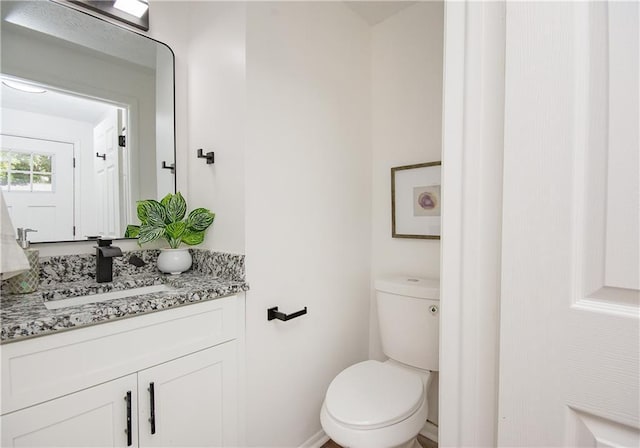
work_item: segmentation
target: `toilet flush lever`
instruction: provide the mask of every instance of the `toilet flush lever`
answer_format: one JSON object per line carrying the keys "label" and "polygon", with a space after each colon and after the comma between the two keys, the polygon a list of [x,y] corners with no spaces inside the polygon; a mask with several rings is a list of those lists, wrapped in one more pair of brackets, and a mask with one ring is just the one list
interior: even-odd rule
{"label": "toilet flush lever", "polygon": [[432,305],[429,310],[432,315],[433,315],[437,314],[439,310],[438,306],[434,305]]}

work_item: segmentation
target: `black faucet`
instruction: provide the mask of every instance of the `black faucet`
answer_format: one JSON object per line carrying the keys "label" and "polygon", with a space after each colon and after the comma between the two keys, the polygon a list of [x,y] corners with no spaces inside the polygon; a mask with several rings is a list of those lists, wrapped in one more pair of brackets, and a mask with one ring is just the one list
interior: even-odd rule
{"label": "black faucet", "polygon": [[122,252],[119,247],[111,246],[113,240],[107,239],[99,239],[96,248],[96,280],[98,283],[109,282],[113,281],[113,258],[123,256]]}

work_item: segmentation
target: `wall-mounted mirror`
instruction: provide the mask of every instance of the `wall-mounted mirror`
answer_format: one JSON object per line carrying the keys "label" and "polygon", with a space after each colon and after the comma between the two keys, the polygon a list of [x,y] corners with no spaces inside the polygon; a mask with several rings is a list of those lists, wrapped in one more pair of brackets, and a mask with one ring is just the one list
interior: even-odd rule
{"label": "wall-mounted mirror", "polygon": [[99,236],[122,239],[128,223],[136,223],[136,200],[160,197],[175,191],[174,58],[173,52],[165,44],[53,1],[4,1],[0,3],[1,15],[1,60],[0,189],[5,197],[14,226],[36,229],[30,236],[32,242],[76,241]]}

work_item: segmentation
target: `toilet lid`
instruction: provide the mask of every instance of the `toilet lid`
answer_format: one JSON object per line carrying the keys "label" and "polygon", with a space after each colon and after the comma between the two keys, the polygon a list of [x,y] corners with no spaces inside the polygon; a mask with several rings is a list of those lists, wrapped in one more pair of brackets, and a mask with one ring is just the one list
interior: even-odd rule
{"label": "toilet lid", "polygon": [[424,387],[421,379],[418,375],[395,366],[371,360],[356,364],[344,370],[332,381],[327,392],[325,400],[326,410],[333,418],[342,423],[351,427],[373,429],[391,425],[410,416],[419,408],[423,401]]}

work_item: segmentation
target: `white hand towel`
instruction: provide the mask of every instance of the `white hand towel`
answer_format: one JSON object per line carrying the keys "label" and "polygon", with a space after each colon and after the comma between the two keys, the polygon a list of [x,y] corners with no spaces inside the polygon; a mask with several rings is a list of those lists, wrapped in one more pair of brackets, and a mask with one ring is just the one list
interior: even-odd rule
{"label": "white hand towel", "polygon": [[5,202],[4,197],[0,191],[0,279],[4,280],[24,272],[30,268],[29,262],[23,249],[18,245],[14,228],[9,215],[7,206]]}

